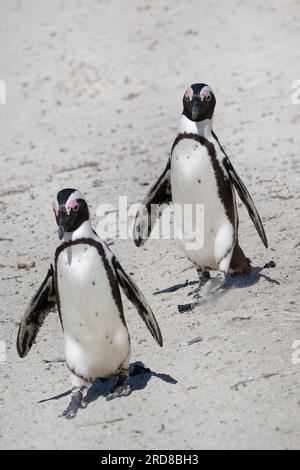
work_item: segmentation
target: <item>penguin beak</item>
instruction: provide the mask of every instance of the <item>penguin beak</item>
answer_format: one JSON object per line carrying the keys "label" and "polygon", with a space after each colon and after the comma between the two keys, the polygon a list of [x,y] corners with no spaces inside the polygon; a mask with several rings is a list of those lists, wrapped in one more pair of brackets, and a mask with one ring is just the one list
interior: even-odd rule
{"label": "penguin beak", "polygon": [[63,238],[65,230],[63,226],[61,225],[59,225],[58,228],[58,235],[60,240]]}
{"label": "penguin beak", "polygon": [[197,99],[193,99],[192,101],[191,112],[193,121],[194,119],[195,121],[199,113],[199,100]]}
{"label": "penguin beak", "polygon": [[58,231],[58,235],[60,240],[62,239],[66,230],[67,217],[68,217],[67,213],[64,206],[61,206],[58,213],[57,218]]}

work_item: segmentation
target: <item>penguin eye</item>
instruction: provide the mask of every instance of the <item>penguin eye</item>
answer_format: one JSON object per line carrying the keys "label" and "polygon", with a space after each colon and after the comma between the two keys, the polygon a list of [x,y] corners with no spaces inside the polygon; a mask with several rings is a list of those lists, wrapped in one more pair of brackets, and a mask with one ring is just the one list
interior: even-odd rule
{"label": "penguin eye", "polygon": [[185,103],[186,102],[190,101],[190,100],[189,96],[185,95],[184,98]]}
{"label": "penguin eye", "polygon": [[209,101],[207,102],[211,101],[211,95],[210,94],[206,96],[206,101]]}
{"label": "penguin eye", "polygon": [[73,208],[73,211],[77,211],[79,208],[79,204],[76,202]]}

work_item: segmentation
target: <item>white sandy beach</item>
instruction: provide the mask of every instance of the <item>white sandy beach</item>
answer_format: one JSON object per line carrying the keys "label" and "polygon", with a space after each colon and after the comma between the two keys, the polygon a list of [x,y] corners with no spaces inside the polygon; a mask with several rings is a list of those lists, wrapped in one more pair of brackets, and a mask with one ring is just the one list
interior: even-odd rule
{"label": "white sandy beach", "polygon": [[[300,337],[299,278],[300,104],[292,104],[292,83],[300,77],[300,0],[243,1],[184,0],[65,0],[2,0],[0,4],[0,79],[6,83],[6,105],[0,105],[1,168],[0,173],[0,279],[0,340],[6,344],[6,362],[0,363],[0,449],[123,449],[300,448],[300,358],[291,347]],[[50,313],[28,357],[19,359],[15,345],[18,323],[30,298],[43,280],[58,243],[57,230],[52,210],[52,197],[63,187],[76,187],[86,194],[96,228],[98,220],[95,212],[99,204],[110,203],[117,207],[119,195],[128,196],[128,204],[139,202],[150,185],[165,167],[182,109],[182,95],[187,86],[195,82],[209,82],[217,98],[214,127],[233,164],[255,200],[269,238],[269,250],[264,248],[243,205],[238,200],[240,220],[240,244],[253,263],[251,281],[242,287],[233,288],[187,314],[178,314],[177,305],[188,302],[189,287],[153,297],[153,291],[198,278],[194,270],[183,271],[189,264],[178,242],[150,240],[143,248],[136,248],[131,240],[116,239],[111,247],[126,271],[130,273],[151,304],[164,336],[163,350],[155,344],[132,305],[124,301],[133,347],[132,362],[141,361],[152,373],[132,378],[133,392],[129,397],[108,402],[96,391],[94,400],[70,422],[59,417],[70,399],[64,395],[70,388],[69,374],[64,363],[62,334],[57,312]],[[261,269],[271,259],[276,263],[275,269]],[[189,341],[200,336],[201,340],[189,345]]]}

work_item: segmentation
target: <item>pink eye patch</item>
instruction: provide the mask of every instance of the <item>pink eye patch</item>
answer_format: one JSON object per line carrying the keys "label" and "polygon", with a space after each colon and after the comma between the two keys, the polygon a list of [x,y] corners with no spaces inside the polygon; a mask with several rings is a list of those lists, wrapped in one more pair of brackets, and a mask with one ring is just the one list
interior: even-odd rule
{"label": "pink eye patch", "polygon": [[76,199],[71,199],[71,200],[67,202],[66,206],[66,210],[68,214],[69,214],[71,210],[76,211],[78,210],[79,206],[79,205]]}
{"label": "pink eye patch", "polygon": [[186,91],[184,95],[185,102],[186,101],[191,101],[193,97],[193,91],[191,87],[189,87]]}
{"label": "pink eye patch", "polygon": [[206,86],[202,88],[200,92],[200,98],[202,102],[205,98],[206,101],[210,101],[211,100],[211,96],[210,89],[208,86]]}

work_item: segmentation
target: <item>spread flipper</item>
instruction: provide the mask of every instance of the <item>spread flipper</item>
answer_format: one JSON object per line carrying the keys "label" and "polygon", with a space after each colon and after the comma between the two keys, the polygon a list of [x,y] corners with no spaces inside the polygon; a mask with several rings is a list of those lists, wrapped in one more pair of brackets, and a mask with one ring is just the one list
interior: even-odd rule
{"label": "spread flipper", "polygon": [[53,266],[51,265],[44,281],[30,302],[21,320],[18,332],[17,341],[17,350],[20,357],[25,357],[28,353],[45,319],[50,311],[56,304],[56,297],[54,283],[54,273]]}
{"label": "spread flipper", "polygon": [[143,295],[138,288],[131,278],[125,272],[116,258],[114,256],[113,263],[118,281],[122,288],[125,294],[130,301],[136,308],[139,314],[145,323],[148,329],[153,337],[161,347],[163,345],[163,341],[161,332],[155,317],[151,309]]}
{"label": "spread flipper", "polygon": [[138,211],[135,220],[133,232],[134,236],[134,242],[136,246],[142,246],[150,235],[155,224],[161,215],[162,212],[171,201],[171,183],[170,179],[171,167],[170,160],[168,160],[167,166],[162,174],[146,194]]}
{"label": "spread flipper", "polygon": [[268,247],[268,243],[264,228],[260,217],[253,201],[246,187],[236,172],[230,161],[228,157],[226,156],[223,161],[223,163],[229,174],[230,179],[238,193],[240,198],[245,205],[249,214],[262,241],[266,248]]}

